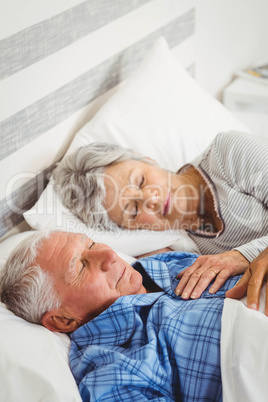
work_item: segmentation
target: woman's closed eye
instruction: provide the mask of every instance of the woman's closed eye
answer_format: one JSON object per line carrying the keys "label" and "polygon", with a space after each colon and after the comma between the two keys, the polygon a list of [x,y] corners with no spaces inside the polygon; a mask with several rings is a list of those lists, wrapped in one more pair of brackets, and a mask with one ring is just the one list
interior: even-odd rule
{"label": "woman's closed eye", "polygon": [[132,218],[135,219],[137,217],[138,213],[138,204],[139,203],[135,202],[135,212]]}
{"label": "woman's closed eye", "polygon": [[[132,208],[129,212],[130,219],[133,219],[134,220],[137,216],[139,212],[139,205],[137,201],[135,201],[134,204],[134,208]],[[140,179],[139,186],[140,189],[143,185],[145,181],[145,178],[143,174]]]}
{"label": "woman's closed eye", "polygon": [[139,186],[141,188],[144,183],[145,179],[144,175],[142,175]]}

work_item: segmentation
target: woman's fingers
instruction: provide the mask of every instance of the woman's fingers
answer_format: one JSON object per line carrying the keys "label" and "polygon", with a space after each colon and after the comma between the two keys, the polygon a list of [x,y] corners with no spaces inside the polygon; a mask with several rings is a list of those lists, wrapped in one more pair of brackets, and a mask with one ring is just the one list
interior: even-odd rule
{"label": "woman's fingers", "polygon": [[[194,272],[195,272],[200,269],[200,265],[197,258],[194,264],[181,272],[177,275],[177,279],[180,279],[180,281],[175,290],[175,292],[178,296],[181,295],[185,287],[188,283],[190,279]],[[198,278],[203,272],[204,271],[199,271]]]}
{"label": "woman's fingers", "polygon": [[229,277],[239,273],[245,272],[249,262],[236,250],[232,250],[232,251],[216,255],[199,256],[193,265],[180,273],[177,277],[180,281],[175,291],[175,293],[185,299],[192,298],[196,298],[200,297],[202,293],[213,280],[215,280],[210,289],[210,293],[214,293],[217,292]]}
{"label": "woman's fingers", "polygon": [[206,289],[210,282],[214,280],[217,275],[214,270],[210,269],[208,269],[203,272],[201,276],[200,277],[198,271],[195,272],[191,277],[187,285],[183,291],[181,297],[185,299],[187,299],[190,297],[194,299],[200,297],[203,291]]}
{"label": "woman's fingers", "polygon": [[223,286],[226,281],[231,275],[232,274],[228,274],[228,276],[226,271],[220,271],[220,273],[216,276],[215,280],[212,284],[209,290],[209,293],[212,294],[213,294],[219,291],[222,286]]}
{"label": "woman's fingers", "polygon": [[228,290],[225,294],[226,297],[234,299],[238,299],[244,296],[247,292],[248,284],[251,277],[251,272],[249,267],[243,276],[232,289]]}
{"label": "woman's fingers", "polygon": [[203,266],[199,270],[195,271],[189,279],[182,292],[181,297],[185,299],[191,298],[195,299],[200,297],[203,292],[212,281],[215,280],[209,291],[212,294],[217,292],[225,282],[231,275],[231,271],[229,269],[225,269],[218,272],[219,268],[215,269]]}
{"label": "woman's fingers", "polygon": [[211,281],[217,276],[218,272],[212,269],[209,269],[211,265],[208,261],[210,256],[201,256],[197,258],[194,264],[185,270],[180,273],[177,277],[180,281],[175,291],[175,293],[179,296],[180,294],[183,299],[194,298],[198,298],[206,288]]}
{"label": "woman's fingers", "polygon": [[218,275],[216,277],[214,282],[211,286],[208,293],[213,294],[220,290],[220,289],[224,284],[228,278],[234,275],[233,269],[229,268],[222,268]]}
{"label": "woman's fingers", "polygon": [[[259,309],[259,304],[260,294],[263,283],[267,280],[268,270],[268,246],[256,259],[251,262],[249,269],[251,278],[248,283],[247,294],[247,306],[252,309],[257,310]],[[265,314],[268,315],[268,298],[267,283],[266,286],[266,295],[265,310]]]}
{"label": "woman's fingers", "polygon": [[[259,302],[261,289],[265,279],[266,273],[266,267],[262,265],[252,264],[247,270],[243,276],[238,282],[235,287],[231,289],[226,292],[226,297],[235,299],[239,299],[247,294],[247,307],[254,310],[259,310]],[[266,299],[265,314],[268,315],[268,301],[267,297],[268,291],[267,284],[266,286]]]}
{"label": "woman's fingers", "polygon": [[260,309],[259,308],[259,303],[261,288],[264,281],[265,271],[261,269],[257,270],[253,272],[249,281],[247,291],[247,307],[256,310]]}

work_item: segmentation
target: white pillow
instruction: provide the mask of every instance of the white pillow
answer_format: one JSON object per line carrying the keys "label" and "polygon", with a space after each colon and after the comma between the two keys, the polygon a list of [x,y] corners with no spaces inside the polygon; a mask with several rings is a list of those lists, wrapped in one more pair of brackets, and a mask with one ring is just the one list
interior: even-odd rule
{"label": "white pillow", "polygon": [[[66,154],[93,141],[115,143],[130,148],[155,159],[164,168],[175,171],[183,164],[190,161],[204,150],[218,132],[231,129],[248,130],[225,107],[202,90],[194,80],[174,58],[165,41],[162,37],[156,43],[141,65],[96,114],[76,135]],[[134,256],[158,249],[179,242],[175,247],[187,251],[199,252],[197,248],[184,231],[154,233],[147,231],[135,231],[119,230],[115,233],[108,233],[92,232],[68,211],[63,206],[56,195],[50,183],[35,206],[24,214],[24,218],[32,228],[37,229],[56,226],[63,229],[87,233],[97,240],[107,244],[121,251]]]}
{"label": "white pillow", "polygon": [[[7,309],[3,303],[0,303],[0,354],[1,400],[12,402],[22,401],[33,402],[44,400],[48,400],[52,402],[80,402],[81,398],[76,384],[69,367],[68,355],[70,343],[69,337],[65,334],[53,333],[42,326],[30,323],[16,316]],[[22,240],[34,232],[29,231],[12,236],[0,244],[0,270],[1,270],[11,250]]]}
{"label": "white pillow", "polygon": [[[75,381],[69,367],[69,361],[68,356],[70,344],[70,338],[65,334],[53,333],[40,325],[30,323],[16,316],[7,309],[3,303],[0,303],[0,361],[1,395],[0,400],[11,402],[23,401],[32,402],[44,400],[51,402],[80,402],[81,398]],[[10,237],[0,243],[0,272],[3,267],[11,251],[16,245],[35,231],[27,231]],[[124,259],[130,263],[136,260],[122,253],[117,253]]]}

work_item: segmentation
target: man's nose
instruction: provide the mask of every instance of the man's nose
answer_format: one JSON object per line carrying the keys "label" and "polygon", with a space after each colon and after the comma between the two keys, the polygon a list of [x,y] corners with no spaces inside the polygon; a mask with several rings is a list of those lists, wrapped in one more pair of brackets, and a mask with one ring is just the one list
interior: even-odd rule
{"label": "man's nose", "polygon": [[111,269],[113,263],[116,262],[117,255],[115,251],[114,251],[110,248],[104,246],[99,249],[95,250],[90,249],[86,249],[83,253],[82,259],[83,258],[87,261],[90,268],[99,269],[97,270],[107,271]]}

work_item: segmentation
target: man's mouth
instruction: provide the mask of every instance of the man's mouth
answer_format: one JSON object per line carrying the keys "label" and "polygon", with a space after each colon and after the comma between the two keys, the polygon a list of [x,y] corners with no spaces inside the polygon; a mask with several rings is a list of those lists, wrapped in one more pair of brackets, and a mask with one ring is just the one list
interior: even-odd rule
{"label": "man's mouth", "polygon": [[164,206],[163,214],[164,216],[167,215],[170,209],[171,203],[171,193],[169,192],[166,200]]}
{"label": "man's mouth", "polygon": [[118,284],[124,275],[125,271],[126,273],[126,268],[125,265],[122,273],[117,282],[117,284]]}

